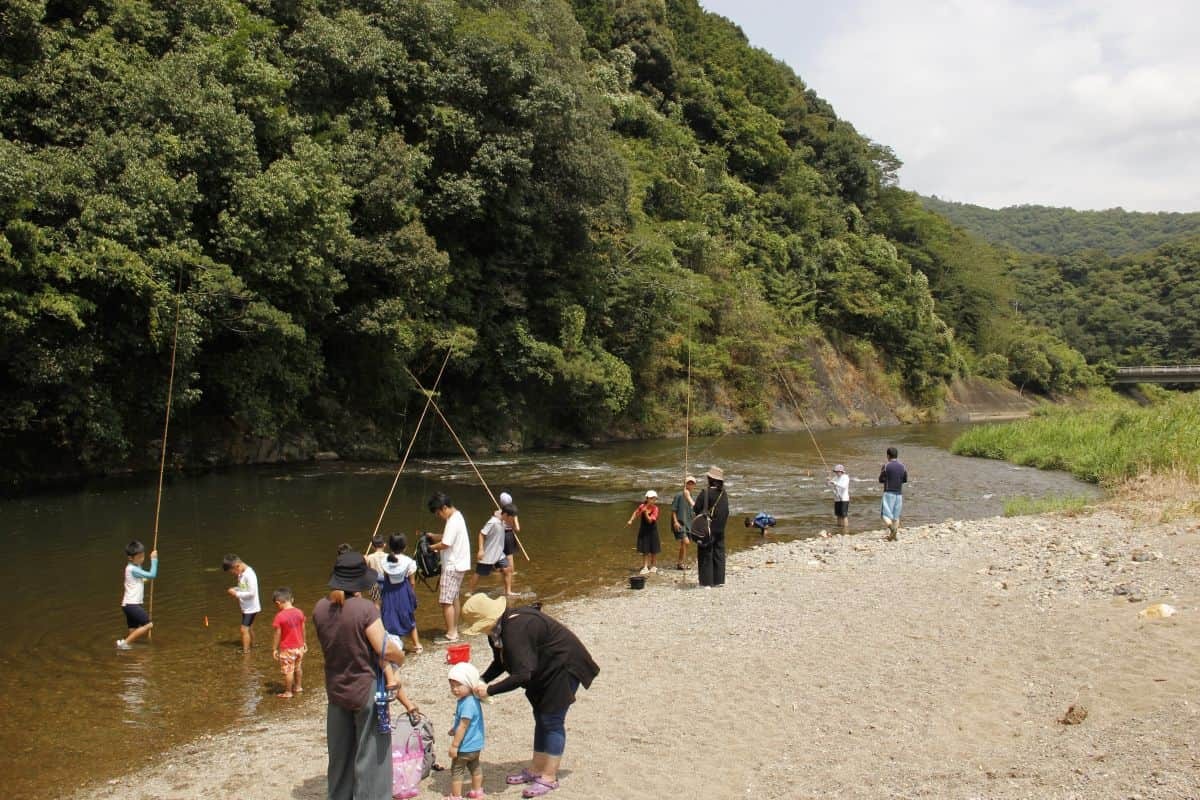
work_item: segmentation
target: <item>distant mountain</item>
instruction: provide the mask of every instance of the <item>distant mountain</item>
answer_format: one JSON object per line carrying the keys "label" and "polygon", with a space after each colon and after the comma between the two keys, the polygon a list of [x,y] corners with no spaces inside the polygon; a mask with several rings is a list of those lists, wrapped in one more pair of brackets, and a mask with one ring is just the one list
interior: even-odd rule
{"label": "distant mountain", "polygon": [[1084,211],[1035,205],[1012,206],[996,210],[969,204],[946,201],[936,197],[920,196],[924,206],[970,232],[993,243],[1028,252],[1052,255],[1063,255],[1097,249],[1115,257],[1148,251],[1175,239],[1200,234],[1200,213],[1155,213],[1129,212],[1119,208],[1100,211]]}

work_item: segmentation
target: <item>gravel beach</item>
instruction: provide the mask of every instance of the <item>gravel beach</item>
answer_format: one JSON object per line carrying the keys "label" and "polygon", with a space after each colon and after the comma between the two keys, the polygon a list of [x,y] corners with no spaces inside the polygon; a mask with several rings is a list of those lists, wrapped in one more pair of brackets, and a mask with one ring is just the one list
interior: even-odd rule
{"label": "gravel beach", "polygon": [[[1200,528],[1195,517],[1164,515],[1159,508],[1125,501],[1079,514],[952,522],[902,530],[899,543],[884,542],[880,531],[765,545],[733,556],[725,588],[698,589],[694,570],[651,575],[642,592],[616,586],[599,596],[543,609],[567,623],[589,647],[602,672],[570,712],[561,788],[549,796],[565,800],[678,797],[722,798],[1200,798]],[[199,738],[120,780],[70,789],[78,799],[240,797],[262,800],[318,800],[325,797],[324,702],[320,674],[311,674],[306,695],[288,713],[217,736]],[[483,756],[487,794],[518,799],[521,787],[506,787],[503,776],[529,757],[533,723],[525,699],[514,692],[485,707],[488,741]],[[442,651],[430,648],[404,666],[411,696],[434,721],[443,763],[452,708]],[[449,772],[425,780],[421,798],[447,794]],[[481,670],[491,660],[484,638],[475,637],[472,655]],[[1158,620],[1140,612],[1164,602],[1176,611]]]}

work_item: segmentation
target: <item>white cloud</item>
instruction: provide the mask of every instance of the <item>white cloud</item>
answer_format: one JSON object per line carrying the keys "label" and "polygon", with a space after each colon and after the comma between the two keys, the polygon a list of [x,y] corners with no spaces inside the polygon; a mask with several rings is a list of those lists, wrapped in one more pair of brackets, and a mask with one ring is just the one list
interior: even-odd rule
{"label": "white cloud", "polygon": [[[942,197],[992,206],[1032,203],[1089,208],[1200,211],[1200,51],[1193,39],[1200,26],[1200,4],[1166,0],[1147,5],[1115,0],[1042,3],[996,0],[986,2],[858,0],[844,3],[834,15],[825,3],[782,3],[765,0],[703,0],[704,6],[739,23],[753,42],[790,64],[810,86],[865,135],[892,147],[906,164],[900,175],[902,186]],[[803,37],[788,37],[793,30],[804,30]]]}

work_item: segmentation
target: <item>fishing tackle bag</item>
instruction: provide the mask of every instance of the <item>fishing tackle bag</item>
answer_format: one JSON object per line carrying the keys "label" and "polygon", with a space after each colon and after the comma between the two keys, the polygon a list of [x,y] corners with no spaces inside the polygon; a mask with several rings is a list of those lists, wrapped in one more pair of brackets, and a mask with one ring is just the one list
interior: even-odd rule
{"label": "fishing tackle bag", "polygon": [[432,549],[430,537],[426,534],[422,534],[417,539],[413,558],[416,563],[418,576],[423,579],[427,579],[439,576],[442,570],[440,555]]}

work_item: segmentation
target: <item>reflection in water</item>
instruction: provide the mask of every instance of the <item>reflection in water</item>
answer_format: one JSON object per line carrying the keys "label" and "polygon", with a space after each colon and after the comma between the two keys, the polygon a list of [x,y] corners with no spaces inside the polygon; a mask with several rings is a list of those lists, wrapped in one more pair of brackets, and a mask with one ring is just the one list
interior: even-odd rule
{"label": "reflection in water", "polygon": [[[279,678],[270,653],[272,609],[256,619],[256,646],[248,657],[240,654],[238,607],[225,592],[230,579],[219,570],[223,554],[235,551],[256,569],[264,598],[279,586],[290,585],[306,614],[324,593],[338,542],[365,547],[393,478],[395,465],[331,465],[229,470],[196,478],[176,478],[165,490],[160,539],[160,572],[155,588],[153,640],[119,653],[113,643],[126,632],[120,608],[124,545],[130,538],[150,539],[154,485],[111,486],[0,503],[0,585],[15,587],[8,614],[0,620],[0,695],[9,698],[0,735],[0,770],[6,777],[6,798],[54,796],[84,780],[109,777],[126,766],[113,753],[155,752],[197,735],[230,727],[285,706],[273,697]],[[717,438],[690,442],[691,464],[682,464],[682,440],[625,443],[591,449],[487,458],[479,465],[493,492],[511,491],[520,510],[522,540],[533,560],[517,559],[514,590],[550,603],[622,582],[639,564],[626,520],[647,489],[654,488],[668,503],[688,471],[700,476],[711,462],[724,468],[734,516],[766,511],[779,519],[774,538],[810,537],[833,524],[826,469],[806,433]],[[959,426],[929,426],[818,433],[824,457],[845,464],[852,480],[851,531],[879,530],[877,473],[887,445],[896,444],[911,476],[906,493],[905,524],[999,514],[1006,497],[1095,492],[1066,475],[1015,469],[1006,464],[951,456],[944,451]],[[441,457],[411,463],[389,507],[383,533],[435,528],[441,525],[424,507],[429,493],[445,489],[476,532],[491,512],[490,500],[462,460]],[[440,632],[435,596],[419,585],[418,623],[424,636]],[[320,697],[321,657],[317,647],[306,656],[306,698]],[[68,572],[61,582],[38,578],[28,563],[31,554]],[[734,550],[756,545],[759,536],[731,525],[728,544]]]}

